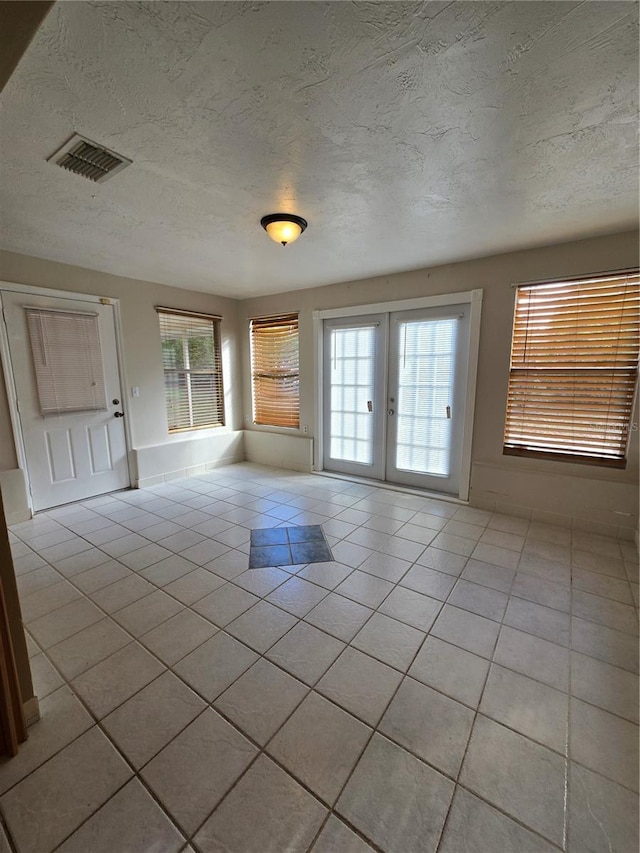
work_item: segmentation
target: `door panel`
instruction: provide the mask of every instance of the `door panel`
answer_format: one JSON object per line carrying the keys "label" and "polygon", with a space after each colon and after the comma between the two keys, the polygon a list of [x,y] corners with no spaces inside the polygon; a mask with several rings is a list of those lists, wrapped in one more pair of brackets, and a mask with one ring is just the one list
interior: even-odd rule
{"label": "door panel", "polygon": [[383,476],[384,384],[379,382],[386,360],[386,317],[368,316],[339,321],[326,322],[324,332],[324,379],[325,419],[324,428],[327,439],[325,458],[325,467],[341,472],[380,480]]}
{"label": "door panel", "polygon": [[461,306],[391,314],[390,325],[389,396],[389,413],[386,477],[390,481],[453,494],[458,493],[462,432],[464,421],[464,398],[468,345],[468,310]]}
{"label": "door panel", "polygon": [[[39,510],[127,487],[129,483],[126,444],[123,419],[114,417],[114,413],[121,410],[122,393],[118,368],[113,307],[71,298],[58,298],[3,291],[2,296],[22,430],[34,508]],[[99,348],[90,354],[97,364],[104,386],[92,397],[91,389],[70,388],[62,379],[77,374],[65,371],[64,364],[74,365],[74,359],[80,359],[89,344],[70,336],[54,342],[39,341],[38,345],[46,355],[46,345],[56,346],[59,386],[68,406],[73,406],[75,397],[91,408],[81,411],[42,412],[42,396],[38,394],[34,357],[26,308],[97,317]],[[45,378],[52,386],[55,400],[56,376]]]}
{"label": "door panel", "polygon": [[469,305],[456,305],[443,307],[324,321],[324,465],[325,469],[457,495],[459,488],[466,380],[468,365]]}

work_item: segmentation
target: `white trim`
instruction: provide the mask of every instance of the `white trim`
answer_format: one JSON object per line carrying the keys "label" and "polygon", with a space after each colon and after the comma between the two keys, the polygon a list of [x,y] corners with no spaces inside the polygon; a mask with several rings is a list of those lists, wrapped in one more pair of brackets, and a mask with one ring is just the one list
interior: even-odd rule
{"label": "white trim", "polygon": [[33,517],[33,503],[30,479],[23,434],[18,408],[16,404],[17,396],[2,297],[3,292],[30,294],[36,296],[75,301],[83,301],[95,304],[108,305],[113,308],[114,329],[118,374],[122,398],[120,404],[125,415],[124,422],[124,431],[126,450],[126,462],[130,488],[134,483],[131,461],[131,452],[133,445],[131,428],[127,408],[127,388],[120,304],[120,299],[58,290],[31,285],[0,281],[0,303],[3,313],[3,322],[0,322],[0,350],[17,459],[19,469],[23,471],[27,493],[27,499],[30,512]]}
{"label": "white trim", "polygon": [[[27,461],[26,452],[17,401],[17,394],[9,345],[9,340],[3,298],[3,290],[0,286],[0,307],[2,311],[2,322],[0,322],[0,352],[13,437],[18,467],[23,473],[25,481],[27,503],[31,518],[33,515],[33,505]],[[14,519],[11,523],[16,523]]]}
{"label": "white trim", "polygon": [[313,474],[331,479],[336,479],[368,486],[377,489],[381,489],[419,497],[433,499],[462,506],[468,506],[470,502],[448,494],[415,488],[398,484],[334,472],[324,471],[312,471]]}
{"label": "white trim", "polygon": [[[419,308],[438,307],[459,304],[470,304],[469,346],[467,384],[465,398],[465,421],[463,432],[459,488],[459,500],[468,502],[471,476],[471,459],[479,351],[483,289],[475,289],[470,291],[349,307],[340,309],[316,310],[312,312],[314,343],[314,375],[316,383],[314,426],[315,435],[313,465],[314,473],[323,473],[323,395],[323,320],[375,313],[388,313]],[[445,500],[444,495],[433,493],[435,497]],[[377,486],[386,487],[384,482],[375,481]],[[400,489],[403,487],[387,484],[391,488]],[[327,472],[326,476],[338,476]],[[422,495],[429,494],[421,490]]]}
{"label": "white trim", "polygon": [[470,291],[452,293],[379,303],[367,304],[336,309],[317,310],[313,312],[313,319],[325,319],[382,313],[389,313],[408,310],[437,307],[468,303],[478,298],[478,293],[482,299],[482,289],[478,289]]}
{"label": "white trim", "polygon": [[483,293],[481,289],[473,290],[470,311],[469,342],[467,384],[465,402],[465,419],[462,443],[459,494],[460,499],[468,501],[469,497],[471,472],[471,460],[476,392],[480,339],[481,312]]}
{"label": "white trim", "polygon": [[41,717],[38,697],[34,695],[30,699],[23,703],[23,709],[26,726],[29,727],[33,724],[39,721]]}

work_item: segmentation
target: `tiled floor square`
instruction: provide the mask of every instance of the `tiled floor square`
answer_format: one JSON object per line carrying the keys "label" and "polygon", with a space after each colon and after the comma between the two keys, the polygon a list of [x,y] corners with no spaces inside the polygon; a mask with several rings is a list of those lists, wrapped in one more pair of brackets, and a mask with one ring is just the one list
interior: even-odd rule
{"label": "tiled floor square", "polygon": [[445,605],[441,611],[431,631],[432,635],[451,643],[480,656],[490,658],[493,652],[500,628],[499,624],[487,618],[450,605]]}
{"label": "tiled floor square", "polygon": [[296,617],[265,601],[260,601],[226,626],[227,632],[261,654],[265,652],[290,630],[298,621]]}
{"label": "tiled floor square", "polygon": [[626,787],[638,792],[639,788],[638,775],[638,726],[628,721],[574,698],[571,702],[571,724],[569,748],[570,757],[575,761]]}
{"label": "tiled floor square", "polygon": [[215,634],[219,630],[207,620],[190,610],[185,608],[169,619],[139,638],[141,643],[158,657],[168,666],[172,666]]}
{"label": "tiled floor square", "polygon": [[142,771],[142,775],[169,813],[190,836],[207,817],[251,762],[257,753],[257,749],[234,728],[212,709],[207,709],[189,725],[156,756]]}
{"label": "tiled floor square", "polygon": [[355,833],[334,815],[331,815],[324,827],[312,849],[314,853],[335,853],[339,851],[343,853],[372,853],[373,849],[359,836]]}
{"label": "tiled floor square", "polygon": [[[418,850],[434,853],[440,836],[454,791],[454,783],[401,748],[376,733],[367,747],[337,804],[336,810],[361,832],[382,850],[397,852]],[[402,814],[402,820],[393,820],[392,814]]]}
{"label": "tiled floor square", "polygon": [[345,644],[310,625],[300,622],[267,652],[267,657],[272,661],[307,684],[314,685],[344,649]]}
{"label": "tiled floor square", "polygon": [[269,851],[285,851],[292,853],[305,853],[326,816],[326,809],[300,785],[264,755],[257,760],[195,837],[195,842],[202,853],[265,853]]}
{"label": "tiled floor square", "polygon": [[352,648],[348,647],[329,669],[316,685],[316,690],[371,726],[376,726],[402,679],[401,674],[371,657]]}
{"label": "tiled floor square", "polygon": [[412,677],[473,708],[477,707],[484,687],[490,664],[487,660],[441,640],[433,636],[428,636],[408,671]]}
{"label": "tiled floor square", "polygon": [[461,783],[557,845],[562,845],[564,829],[564,796],[566,761],[561,756],[480,715],[476,720],[460,777]]}
{"label": "tiled floor square", "polygon": [[353,646],[385,663],[400,670],[404,671],[408,669],[425,637],[424,633],[404,623],[380,613],[375,613],[351,642]]}
{"label": "tiled floor square", "polygon": [[260,659],[215,701],[214,705],[243,731],[260,744],[265,745],[308,693],[308,687],[264,659]]}
{"label": "tiled floor square", "polygon": [[610,851],[635,851],[639,848],[638,819],[638,798],[631,791],[579,765],[571,763],[569,777],[569,799],[568,822],[569,853],[610,853]]}
{"label": "tiled floor square", "polygon": [[379,731],[451,777],[456,778],[464,755],[474,719],[473,711],[436,691],[410,678],[405,678],[380,723]]}
{"label": "tiled floor square", "polygon": [[258,655],[246,646],[224,632],[220,631],[184,658],[174,666],[174,671],[195,690],[210,702],[214,700],[247,669],[258,659]]}
{"label": "tiled floor square", "polygon": [[311,692],[268,745],[267,751],[325,802],[332,805],[356,763],[370,736],[371,729],[317,694]]}
{"label": "tiled floor square", "polygon": [[332,593],[324,599],[304,617],[306,622],[345,642],[350,642],[369,618],[373,615],[374,611],[348,598]]}

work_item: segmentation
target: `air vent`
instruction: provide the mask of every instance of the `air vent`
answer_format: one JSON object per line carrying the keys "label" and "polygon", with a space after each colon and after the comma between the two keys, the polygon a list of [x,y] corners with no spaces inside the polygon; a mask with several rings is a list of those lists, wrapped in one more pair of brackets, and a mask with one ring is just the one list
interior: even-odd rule
{"label": "air vent", "polygon": [[105,181],[128,166],[132,161],[100,145],[75,134],[57,151],[47,161],[52,162],[73,173],[100,183]]}

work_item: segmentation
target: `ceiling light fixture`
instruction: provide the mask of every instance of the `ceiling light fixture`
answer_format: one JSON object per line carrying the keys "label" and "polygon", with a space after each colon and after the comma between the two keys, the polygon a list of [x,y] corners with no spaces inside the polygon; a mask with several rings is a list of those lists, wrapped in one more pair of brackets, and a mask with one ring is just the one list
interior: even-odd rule
{"label": "ceiling light fixture", "polygon": [[264,216],[261,220],[261,224],[271,239],[282,244],[284,246],[295,241],[304,231],[307,227],[307,220],[293,214],[279,213]]}

